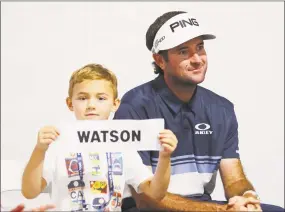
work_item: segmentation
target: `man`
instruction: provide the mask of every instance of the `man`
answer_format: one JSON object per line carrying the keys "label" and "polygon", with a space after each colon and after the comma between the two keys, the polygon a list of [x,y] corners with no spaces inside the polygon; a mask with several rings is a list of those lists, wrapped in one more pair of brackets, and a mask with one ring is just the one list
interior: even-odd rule
{"label": "man", "polygon": [[[253,187],[244,174],[239,156],[238,137],[238,123],[236,118],[233,104],[228,100],[198,85],[204,80],[207,69],[207,57],[204,45],[204,40],[216,38],[212,34],[202,31],[199,20],[188,13],[180,11],[167,12],[155,20],[146,33],[146,46],[153,54],[155,72],[160,75],[155,79],[131,90],[123,96],[120,108],[115,115],[115,119],[142,119],[165,118],[165,128],[173,131],[178,139],[178,146],[171,158],[172,168],[172,174],[167,196],[159,203],[150,200],[141,195],[133,195],[141,208],[144,200],[149,207],[166,210],[189,211],[261,211],[285,211],[282,208],[270,205],[260,204],[258,196]],[[219,170],[228,202],[213,202],[210,195],[214,189],[215,185],[217,170]],[[159,156],[154,152],[141,152],[140,154],[145,164],[155,170]]]}

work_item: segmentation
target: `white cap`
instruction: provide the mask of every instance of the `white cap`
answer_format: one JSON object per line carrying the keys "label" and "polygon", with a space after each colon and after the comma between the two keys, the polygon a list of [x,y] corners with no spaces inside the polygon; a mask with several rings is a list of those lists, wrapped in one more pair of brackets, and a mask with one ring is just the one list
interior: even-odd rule
{"label": "white cap", "polygon": [[150,50],[154,53],[158,53],[161,50],[165,50],[173,48],[187,41],[200,36],[203,40],[212,39],[216,38],[216,36],[203,30],[200,25],[199,21],[194,17],[193,17],[188,13],[184,13],[176,15],[163,24],[156,34],[153,44],[152,50]]}

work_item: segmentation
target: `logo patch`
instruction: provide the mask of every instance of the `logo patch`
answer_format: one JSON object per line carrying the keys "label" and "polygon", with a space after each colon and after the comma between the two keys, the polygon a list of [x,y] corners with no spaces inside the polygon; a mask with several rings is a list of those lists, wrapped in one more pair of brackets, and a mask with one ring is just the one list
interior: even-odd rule
{"label": "logo patch", "polygon": [[195,134],[201,134],[199,135],[204,134],[211,134],[214,132],[208,129],[212,128],[211,127],[209,124],[205,123],[200,123],[195,125],[195,130],[196,128]]}
{"label": "logo patch", "polygon": [[103,197],[98,197],[100,198],[94,198],[92,202],[92,206],[93,208],[99,210],[97,209],[102,209],[100,210],[104,209],[106,201]]}
{"label": "logo patch", "polygon": [[89,153],[89,158],[91,162],[92,166],[92,169],[91,174],[96,176],[101,175],[100,162],[99,153]]}
{"label": "logo patch", "polygon": [[114,175],[122,175],[123,171],[123,162],[122,153],[113,153],[111,154],[112,162],[112,170]]}
{"label": "logo patch", "polygon": [[76,210],[84,208],[85,203],[85,199],[83,191],[85,186],[84,181],[80,180],[73,180],[75,181],[71,181],[68,185],[68,188],[71,201],[73,210]]}
{"label": "logo patch", "polygon": [[106,194],[107,192],[107,182],[105,181],[90,181],[90,188],[93,194],[94,193],[99,194],[103,193],[101,194]]}
{"label": "logo patch", "polygon": [[122,196],[121,193],[115,192],[114,192],[111,198],[111,206],[113,209],[119,207],[121,207],[122,200]]}
{"label": "logo patch", "polygon": [[83,161],[81,161],[82,165],[82,167],[79,167],[79,164],[77,159],[75,155],[74,154],[70,154],[74,157],[69,158],[65,158],[65,162],[68,175],[68,177],[79,176],[79,168],[83,169],[82,170],[82,173],[84,173],[84,170]]}
{"label": "logo patch", "polygon": [[160,43],[165,39],[165,36],[160,37],[162,38],[156,40],[155,42],[155,46],[154,44],[155,47],[156,49],[159,44]]}

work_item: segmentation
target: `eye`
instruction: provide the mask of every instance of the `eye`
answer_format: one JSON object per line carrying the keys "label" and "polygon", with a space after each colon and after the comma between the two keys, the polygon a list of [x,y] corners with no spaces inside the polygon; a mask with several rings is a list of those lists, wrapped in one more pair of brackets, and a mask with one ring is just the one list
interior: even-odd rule
{"label": "eye", "polygon": [[106,100],[108,98],[104,97],[98,97],[99,100],[102,101]]}
{"label": "eye", "polygon": [[82,100],[83,101],[87,99],[86,97],[82,96],[83,97],[79,97],[78,100]]}
{"label": "eye", "polygon": [[187,55],[188,54],[188,50],[184,49],[180,49],[182,50],[179,50],[179,55]]}
{"label": "eye", "polygon": [[197,46],[198,51],[205,49],[204,48],[204,44],[201,44]]}

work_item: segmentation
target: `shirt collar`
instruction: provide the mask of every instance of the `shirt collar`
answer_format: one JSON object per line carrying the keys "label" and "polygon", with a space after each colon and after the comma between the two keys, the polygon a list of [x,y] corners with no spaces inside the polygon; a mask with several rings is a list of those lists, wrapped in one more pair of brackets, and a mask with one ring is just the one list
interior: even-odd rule
{"label": "shirt collar", "polygon": [[200,90],[199,86],[197,86],[193,95],[189,102],[186,103],[182,101],[170,90],[165,81],[163,75],[159,75],[154,81],[154,83],[156,90],[168,107],[176,114],[181,110],[181,107],[186,107],[188,108],[195,113],[196,113],[196,109],[198,108],[198,94]]}

